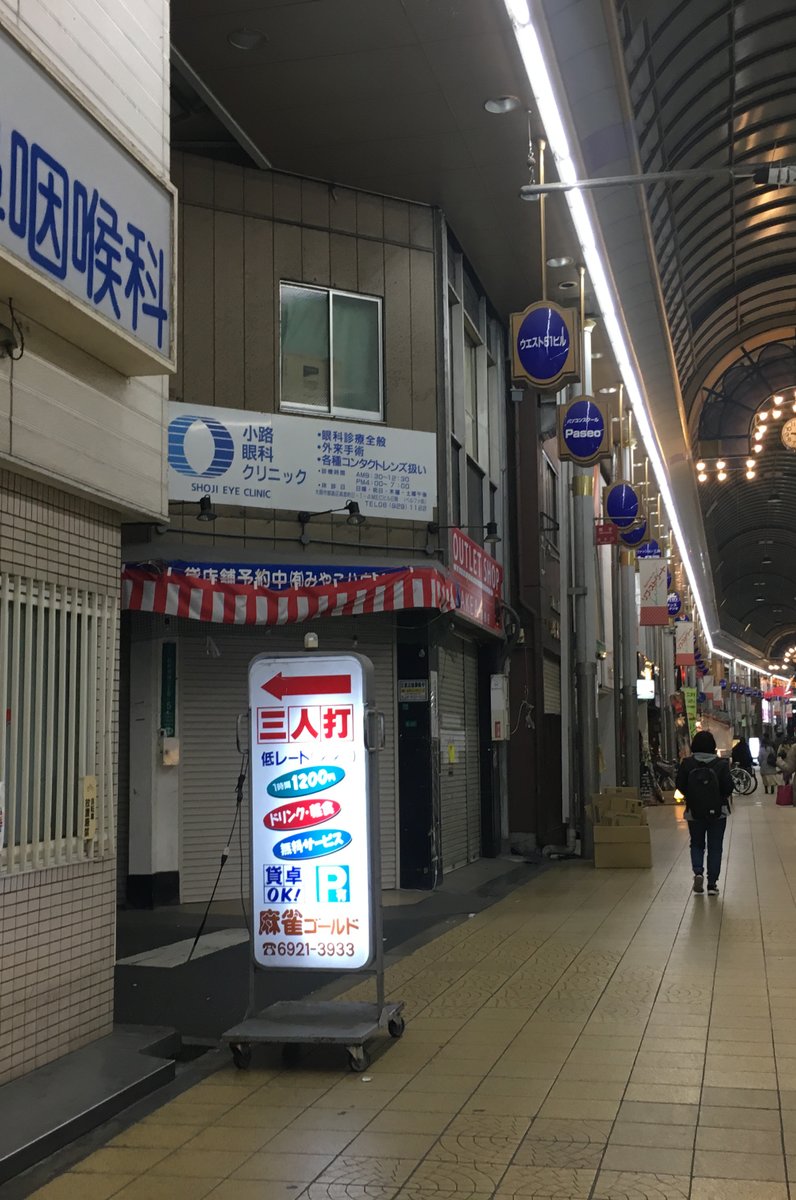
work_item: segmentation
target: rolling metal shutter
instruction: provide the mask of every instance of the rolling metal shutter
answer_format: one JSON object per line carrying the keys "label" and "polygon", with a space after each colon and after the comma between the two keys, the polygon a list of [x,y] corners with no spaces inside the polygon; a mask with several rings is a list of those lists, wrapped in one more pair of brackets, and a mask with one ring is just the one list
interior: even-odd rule
{"label": "rolling metal shutter", "polygon": [[543,662],[544,682],[544,714],[561,715],[561,682],[560,661],[545,654]]}
{"label": "rolling metal shutter", "polygon": [[118,707],[117,776],[116,844],[117,869],[116,882],[117,904],[125,905],[127,897],[127,879],[129,871],[129,823],[130,807],[129,784],[130,736],[130,645],[129,634],[122,633],[120,649]]}
{"label": "rolling metal shutter", "polygon": [[[247,668],[255,653],[301,650],[308,625],[269,630],[201,625],[181,621],[178,665],[181,751],[180,784],[182,814],[180,876],[182,902],[205,901],[209,898],[234,814],[234,788],[240,765],[235,739],[236,717],[247,709]],[[322,650],[357,650],[374,662],[376,705],[386,716],[386,745],[379,757],[379,778],[383,888],[397,887],[397,841],[396,686],[394,621],[391,617],[366,617],[358,619],[335,618],[325,623],[313,623],[312,629],[320,634]],[[240,892],[239,840],[237,830],[216,898],[236,899]],[[248,898],[249,879],[248,872],[249,819],[246,799],[242,830],[245,893]]]}
{"label": "rolling metal shutter", "polygon": [[[480,856],[481,830],[480,766],[477,698],[477,652],[474,646],[462,642],[461,648],[454,651],[440,647],[439,671],[440,783],[443,871],[448,872],[464,865]],[[452,753],[456,761],[450,761]]]}
{"label": "rolling metal shutter", "polygon": [[466,744],[465,755],[467,782],[467,830],[468,858],[471,863],[481,857],[481,790],[480,767],[480,738],[478,704],[478,655],[476,646],[464,645],[464,683]]}

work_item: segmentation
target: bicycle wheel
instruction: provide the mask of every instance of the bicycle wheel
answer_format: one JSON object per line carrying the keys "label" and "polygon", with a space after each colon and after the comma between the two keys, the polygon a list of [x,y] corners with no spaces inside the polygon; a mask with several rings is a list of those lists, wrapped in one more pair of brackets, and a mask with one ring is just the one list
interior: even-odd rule
{"label": "bicycle wheel", "polygon": [[758,777],[754,770],[751,771],[753,772],[749,773],[752,781],[751,786],[749,790],[746,794],[753,794],[757,790],[758,784]]}
{"label": "bicycle wheel", "polygon": [[751,793],[756,785],[756,781],[752,777],[744,768],[737,766],[731,770],[731,774],[734,786],[736,792],[742,795],[747,795]]}

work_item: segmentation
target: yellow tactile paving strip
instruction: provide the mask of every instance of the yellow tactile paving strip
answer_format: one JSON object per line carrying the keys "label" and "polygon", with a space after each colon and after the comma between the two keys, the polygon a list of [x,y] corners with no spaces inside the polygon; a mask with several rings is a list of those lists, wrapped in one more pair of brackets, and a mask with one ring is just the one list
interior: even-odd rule
{"label": "yellow tactile paving strip", "polygon": [[796,1106],[796,811],[776,809],[770,799],[736,809],[728,835],[722,898],[692,897],[684,826],[673,808],[652,811],[655,867],[649,872],[596,872],[580,863],[557,866],[508,898],[404,959],[388,973],[389,993],[407,1000],[408,1029],[403,1041],[387,1044],[364,1080],[343,1070],[237,1071],[224,1069],[170,1102],[34,1194],[41,1200],[201,1200],[430,1200],[507,1200],[511,1197],[584,1200],[788,1200],[796,1188]]}

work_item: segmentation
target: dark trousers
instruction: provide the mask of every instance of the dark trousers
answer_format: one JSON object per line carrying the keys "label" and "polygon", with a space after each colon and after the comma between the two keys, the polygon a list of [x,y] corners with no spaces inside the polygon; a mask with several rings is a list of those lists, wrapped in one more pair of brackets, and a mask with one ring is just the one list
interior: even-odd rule
{"label": "dark trousers", "polygon": [[712,820],[689,820],[691,855],[694,874],[703,875],[706,844],[707,844],[707,873],[708,883],[712,884],[718,881],[721,866],[723,842],[726,825],[726,817]]}

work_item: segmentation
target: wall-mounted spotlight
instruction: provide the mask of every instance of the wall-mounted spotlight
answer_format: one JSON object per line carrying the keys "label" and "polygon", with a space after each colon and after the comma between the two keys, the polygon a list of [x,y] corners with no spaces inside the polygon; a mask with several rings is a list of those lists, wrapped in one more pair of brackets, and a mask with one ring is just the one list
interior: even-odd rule
{"label": "wall-mounted spotlight", "polygon": [[314,518],[341,512],[348,512],[346,523],[353,527],[358,527],[364,524],[366,519],[360,510],[359,504],[355,501],[350,500],[340,507],[314,513],[307,511],[300,511],[297,515],[297,519],[301,526],[300,542],[304,545],[309,544],[310,538],[306,531],[306,527]]}
{"label": "wall-mounted spotlight", "polygon": [[203,522],[214,522],[218,515],[213,506],[209,495],[201,496],[199,503],[199,511],[196,517],[197,520]]}

